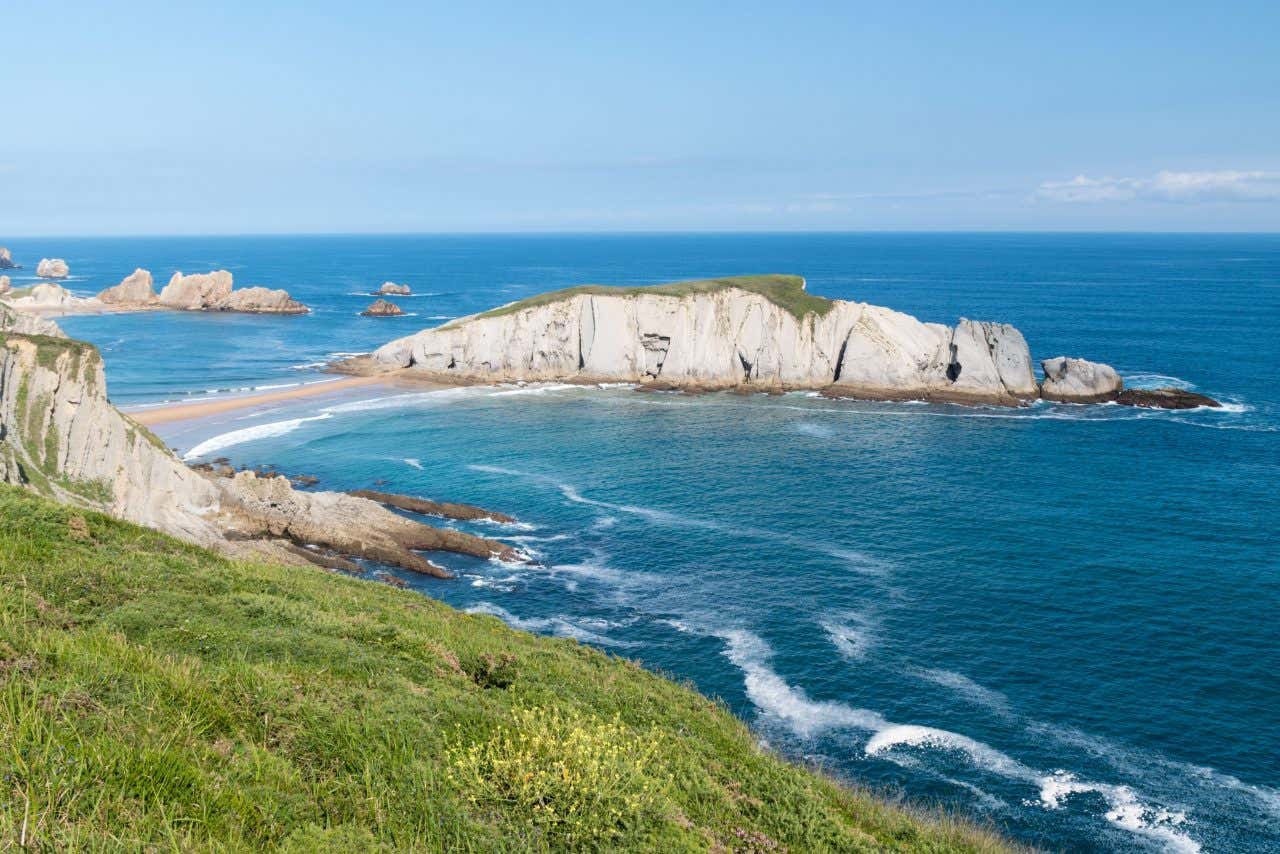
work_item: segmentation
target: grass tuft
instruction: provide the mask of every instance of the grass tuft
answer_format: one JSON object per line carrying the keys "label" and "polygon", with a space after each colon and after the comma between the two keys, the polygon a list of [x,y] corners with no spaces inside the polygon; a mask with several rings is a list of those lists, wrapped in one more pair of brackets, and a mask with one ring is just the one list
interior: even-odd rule
{"label": "grass tuft", "polygon": [[648,294],[677,297],[711,293],[734,288],[762,295],[799,319],[811,314],[824,317],[835,304],[832,300],[812,295],[805,291],[803,278],[795,275],[768,274],[685,281],[651,286],[623,286],[583,285],[540,294],[484,312],[478,317],[496,317],[565,300],[583,294],[626,297]]}

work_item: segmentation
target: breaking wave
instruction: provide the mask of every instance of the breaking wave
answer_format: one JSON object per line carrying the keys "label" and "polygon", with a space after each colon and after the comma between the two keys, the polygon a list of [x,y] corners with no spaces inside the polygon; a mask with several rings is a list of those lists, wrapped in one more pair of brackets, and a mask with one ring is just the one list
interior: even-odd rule
{"label": "breaking wave", "polygon": [[266,423],[236,430],[215,436],[196,445],[184,454],[183,459],[189,460],[201,457],[226,448],[252,441],[285,435],[301,427],[304,423],[326,419],[332,417],[327,412],[320,415]]}

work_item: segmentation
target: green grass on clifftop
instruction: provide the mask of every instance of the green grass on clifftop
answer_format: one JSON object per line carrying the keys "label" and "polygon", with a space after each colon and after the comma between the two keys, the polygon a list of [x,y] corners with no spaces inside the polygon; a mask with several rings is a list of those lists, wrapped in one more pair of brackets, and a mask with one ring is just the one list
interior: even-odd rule
{"label": "green grass on clifftop", "polygon": [[746,727],[709,699],[627,662],[575,643],[516,632],[492,617],[468,616],[419,594],[311,569],[233,562],[149,531],[0,486],[0,847],[28,846],[40,850],[446,850],[1004,851],[998,838],[954,820],[916,814],[840,786],[761,750]]}
{"label": "green grass on clifftop", "polygon": [[806,293],[802,276],[769,274],[686,281],[650,286],[623,286],[583,285],[540,294],[482,313],[480,317],[501,316],[525,309],[549,304],[583,294],[624,297],[645,294],[652,294],[678,297],[708,293],[733,288],[760,294],[800,319],[809,314],[824,316],[832,309],[833,301]]}

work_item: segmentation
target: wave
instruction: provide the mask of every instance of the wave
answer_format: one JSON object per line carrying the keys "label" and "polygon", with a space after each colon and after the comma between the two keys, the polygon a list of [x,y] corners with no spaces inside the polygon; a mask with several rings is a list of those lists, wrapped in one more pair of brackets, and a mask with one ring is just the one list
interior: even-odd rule
{"label": "wave", "polygon": [[465,610],[469,614],[484,614],[496,617],[511,626],[525,631],[548,633],[561,637],[573,638],[582,642],[615,647],[630,647],[636,645],[631,642],[617,640],[584,628],[565,616],[558,616],[547,618],[520,618],[500,606],[487,602],[482,602]]}
{"label": "wave", "polygon": [[1196,388],[1194,383],[1175,376],[1153,373],[1134,372],[1136,373],[1122,373],[1125,386],[1142,389],[1165,388],[1176,388],[1186,390],[1192,390]]}
{"label": "wave", "polygon": [[853,730],[872,733],[863,748],[864,755],[909,765],[913,763],[893,754],[904,748],[941,750],[963,756],[971,766],[1013,782],[1036,787],[1041,807],[1049,810],[1062,808],[1073,793],[1091,792],[1101,795],[1108,805],[1103,817],[1111,825],[1158,842],[1173,851],[1198,852],[1201,845],[1178,828],[1188,821],[1186,812],[1146,803],[1131,786],[1081,781],[1068,771],[1041,772],[985,743],[959,733],[936,727],[892,722],[873,710],[852,707],[842,702],[813,700],[799,687],[791,685],[772,668],[772,647],[762,638],[746,629],[705,627],[674,620],[667,623],[681,631],[719,637],[725,644],[724,654],[743,674],[746,697],[766,717],[785,724],[800,738],[810,738],[831,730]]}
{"label": "wave", "polygon": [[489,396],[494,397],[526,395],[534,395],[581,388],[581,386],[557,383],[549,384],[528,384],[513,388],[490,392]]}
{"label": "wave", "polygon": [[412,467],[418,470],[424,470],[423,466],[420,460],[416,458],[403,458],[403,462]]}
{"label": "wave", "polygon": [[680,514],[658,508],[627,504],[617,504],[587,497],[573,485],[545,475],[485,464],[472,464],[467,467],[472,470],[522,479],[556,489],[570,502],[623,514],[637,516],[656,524],[672,527],[703,529],[743,538],[760,539],[786,543],[796,548],[827,555],[846,564],[853,570],[862,574],[882,576],[889,572],[890,566],[885,561],[855,550],[831,546],[793,535],[759,528],[747,528],[687,514]]}
{"label": "wave", "polygon": [[183,455],[183,460],[191,460],[233,446],[260,439],[282,436],[296,430],[304,423],[326,419],[332,416],[327,413],[319,415],[273,422],[236,430],[215,436],[196,445]]}
{"label": "wave", "polygon": [[1008,718],[1013,716],[1009,701],[1004,694],[981,685],[963,674],[943,669],[910,668],[907,672],[914,677],[950,690],[971,704],[996,713],[1001,716]]}

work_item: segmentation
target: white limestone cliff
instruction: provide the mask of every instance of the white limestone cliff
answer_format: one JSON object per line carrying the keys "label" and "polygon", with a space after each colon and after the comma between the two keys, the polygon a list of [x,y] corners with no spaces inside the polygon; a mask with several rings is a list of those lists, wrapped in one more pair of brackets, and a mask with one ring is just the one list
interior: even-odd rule
{"label": "white limestone cliff", "polygon": [[[962,320],[953,328],[864,303],[818,300],[803,293],[803,279],[779,276],[674,285],[661,289],[578,289],[468,317],[388,343],[372,355],[382,366],[420,370],[460,381],[615,381],[703,388],[746,386],[785,389],[822,389],[851,396],[894,399],[917,398],[1010,404],[1039,396],[1029,351],[1021,334],[1010,325]],[[797,313],[774,299],[804,297],[819,308]]]}
{"label": "white limestone cliff", "polygon": [[41,278],[54,279],[63,279],[69,276],[69,268],[65,260],[61,259],[42,259],[38,264],[36,270],[36,275]]}

